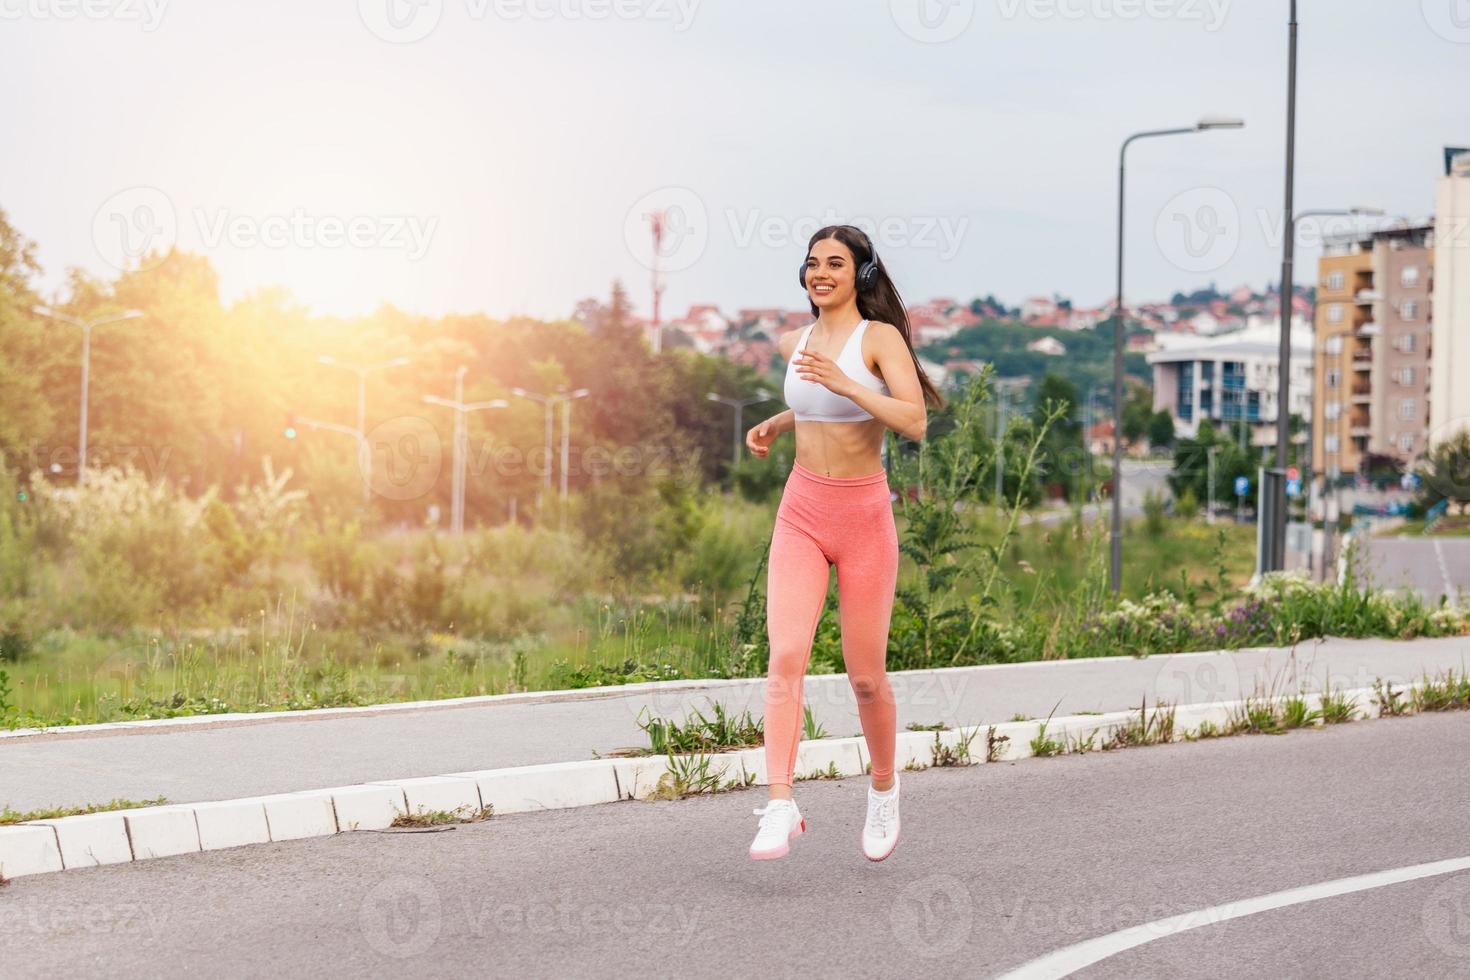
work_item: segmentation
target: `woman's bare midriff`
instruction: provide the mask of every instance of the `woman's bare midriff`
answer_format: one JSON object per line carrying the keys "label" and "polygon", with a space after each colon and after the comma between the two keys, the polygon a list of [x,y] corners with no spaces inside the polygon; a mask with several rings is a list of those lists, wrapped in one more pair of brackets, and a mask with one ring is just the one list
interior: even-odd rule
{"label": "woman's bare midriff", "polygon": [[796,462],[813,472],[839,479],[867,476],[882,470],[881,450],[885,428],[884,423],[876,418],[853,422],[796,421]]}

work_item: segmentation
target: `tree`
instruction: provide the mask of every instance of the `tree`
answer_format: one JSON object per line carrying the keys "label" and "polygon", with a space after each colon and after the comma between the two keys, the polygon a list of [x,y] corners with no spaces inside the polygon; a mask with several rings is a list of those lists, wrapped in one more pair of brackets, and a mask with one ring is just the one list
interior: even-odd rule
{"label": "tree", "polygon": [[1153,393],[1150,387],[1134,382],[1129,384],[1125,400],[1122,422],[1123,436],[1127,445],[1133,443],[1146,436],[1152,416]]}
{"label": "tree", "polygon": [[31,280],[42,271],[35,255],[35,244],[10,225],[4,211],[0,208],[0,457],[21,458],[29,454],[29,443],[41,443],[53,431],[56,423],[49,399],[43,397],[43,379],[38,367],[41,363],[57,363],[59,359],[55,344],[47,341],[46,328],[53,325],[39,323],[31,311],[37,300]]}
{"label": "tree", "polygon": [[1237,477],[1244,476],[1250,481],[1252,492],[1256,489],[1256,462],[1249,447],[1243,449],[1224,432],[1217,430],[1211,420],[1201,420],[1196,437],[1177,440],[1172,471],[1166,480],[1176,500],[1188,491],[1201,501],[1208,499],[1209,450],[1215,449],[1215,465],[1214,496],[1217,502],[1234,498],[1234,484]]}
{"label": "tree", "polygon": [[1038,385],[1031,417],[1033,425],[1039,432],[1056,406],[1062,408],[1063,414],[1046,428],[1040,455],[1043,482],[1052,486],[1059,486],[1069,501],[1082,489],[1086,473],[1086,456],[1083,440],[1083,424],[1079,418],[1077,386],[1064,376],[1047,373]]}
{"label": "tree", "polygon": [[1415,472],[1420,477],[1419,502],[1426,508],[1445,500],[1462,509],[1470,499],[1470,430],[1462,428],[1450,438],[1436,443],[1428,454],[1421,458]]}
{"label": "tree", "polygon": [[1151,446],[1160,448],[1173,446],[1175,436],[1175,425],[1172,415],[1165,409],[1160,409],[1150,417],[1147,430],[1147,437]]}

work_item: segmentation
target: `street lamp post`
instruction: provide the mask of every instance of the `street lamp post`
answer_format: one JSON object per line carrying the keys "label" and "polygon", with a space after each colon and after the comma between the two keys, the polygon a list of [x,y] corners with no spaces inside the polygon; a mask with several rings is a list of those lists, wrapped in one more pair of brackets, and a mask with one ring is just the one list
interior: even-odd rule
{"label": "street lamp post", "polygon": [[467,455],[467,443],[468,413],[482,410],[507,407],[510,403],[502,398],[466,404],[463,399],[463,382],[467,368],[462,365],[456,371],[455,394],[453,399],[445,399],[430,395],[422,395],[423,402],[455,410],[452,440],[451,533],[457,535],[464,534],[465,500],[465,463]]}
{"label": "street lamp post", "polygon": [[[563,411],[563,429],[561,498],[564,503],[567,494],[568,440],[568,432],[570,421],[570,401],[590,394],[590,389],[582,388],[569,393],[540,394],[520,387],[513,387],[511,392],[515,395],[540,402],[545,406],[545,446],[546,464],[543,493],[549,494],[551,487],[551,476],[553,455],[552,442],[553,411],[558,400],[567,403]],[[563,527],[564,515],[559,519]],[[538,512],[541,505],[538,501]]]}
{"label": "street lamp post", "polygon": [[409,357],[398,357],[386,362],[370,365],[364,365],[342,361],[330,355],[318,356],[318,362],[324,365],[338,367],[356,374],[358,378],[357,426],[359,430],[365,433],[365,389],[367,374],[388,369],[409,363]]}
{"label": "street lamp post", "polygon": [[355,439],[357,460],[363,487],[363,504],[368,503],[370,488],[367,465],[369,457],[365,435],[361,429],[317,419],[291,414],[291,422],[303,424],[315,430],[322,430],[350,436]]}
{"label": "street lamp post", "polygon": [[572,401],[590,395],[590,389],[582,388],[560,396],[563,407],[560,489],[561,512],[560,523],[564,528],[565,520],[565,506],[568,494],[569,445],[570,414]]}
{"label": "street lamp post", "polygon": [[1215,522],[1214,508],[1215,504],[1215,456],[1218,451],[1219,446],[1211,445],[1207,450],[1207,524],[1212,526]]}
{"label": "street lamp post", "polygon": [[537,509],[539,513],[545,494],[550,492],[552,465],[552,438],[554,399],[519,387],[513,387],[511,392],[517,396],[541,402],[545,409],[545,432],[544,441],[545,467],[542,493],[538,495]]}
{"label": "street lamp post", "polygon": [[83,332],[80,398],[78,485],[85,479],[88,438],[88,413],[90,358],[90,337],[93,329],[106,324],[139,318],[144,315],[141,311],[131,310],[90,321],[84,321],[45,307],[33,307],[34,313],[79,327]]}
{"label": "street lamp post", "polygon": [[1117,259],[1117,285],[1114,320],[1113,437],[1112,511],[1111,540],[1110,587],[1115,596],[1121,592],[1121,514],[1122,460],[1121,415],[1123,400],[1124,297],[1123,292],[1124,248],[1124,212],[1126,181],[1126,154],[1131,143],[1137,139],[1187,134],[1218,129],[1240,129],[1246,124],[1240,119],[1205,117],[1192,127],[1139,132],[1128,137],[1122,144],[1119,160]]}
{"label": "street lamp post", "polygon": [[746,399],[734,399],[723,396],[715,392],[709,392],[707,396],[708,400],[733,407],[735,411],[732,464],[732,469],[739,464],[741,457],[743,422],[743,411],[746,407],[772,399],[775,396],[764,390],[760,390],[757,397]]}
{"label": "street lamp post", "polygon": [[[320,364],[337,367],[356,374],[358,379],[357,416],[357,429],[360,474],[363,478],[363,502],[367,503],[370,493],[370,484],[367,476],[369,461],[367,450],[365,420],[366,422],[365,399],[366,377],[370,373],[404,365],[410,362],[408,357],[398,357],[386,362],[370,365],[364,365],[340,360],[330,355],[322,354],[317,359]],[[317,427],[328,428],[324,424]]]}

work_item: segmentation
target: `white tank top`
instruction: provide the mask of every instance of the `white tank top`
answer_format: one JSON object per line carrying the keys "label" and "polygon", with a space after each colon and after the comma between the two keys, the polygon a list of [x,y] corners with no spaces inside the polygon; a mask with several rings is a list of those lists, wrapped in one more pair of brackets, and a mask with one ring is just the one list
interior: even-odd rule
{"label": "white tank top", "polygon": [[[803,379],[796,373],[795,354],[805,348],[808,339],[816,324],[814,323],[805,329],[788,365],[784,385],[784,398],[798,421],[819,421],[850,422],[871,419],[872,415],[851,399],[834,393],[818,382]],[[888,386],[868,369],[861,353],[862,341],[868,322],[865,318],[853,331],[834,361],[843,372],[863,386],[886,395],[890,394]]]}

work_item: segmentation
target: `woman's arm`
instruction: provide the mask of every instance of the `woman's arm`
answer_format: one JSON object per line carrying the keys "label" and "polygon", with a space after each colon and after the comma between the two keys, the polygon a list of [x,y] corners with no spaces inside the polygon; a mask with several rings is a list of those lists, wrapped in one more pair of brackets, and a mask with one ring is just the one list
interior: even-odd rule
{"label": "woman's arm", "polygon": [[928,415],[916,367],[907,345],[896,327],[889,324],[871,322],[868,331],[877,347],[875,355],[881,375],[890,392],[886,395],[859,384],[844,372],[825,354],[804,350],[796,356],[797,375],[804,380],[817,381],[835,393],[848,398],[899,434],[916,441],[922,440],[926,432]]}
{"label": "woman's arm", "polygon": [[794,410],[788,409],[766,420],[770,423],[774,432],[778,435],[787,432],[791,432],[795,430],[795,415]]}

